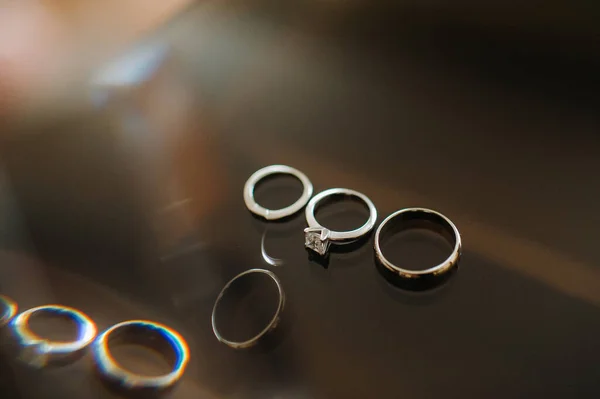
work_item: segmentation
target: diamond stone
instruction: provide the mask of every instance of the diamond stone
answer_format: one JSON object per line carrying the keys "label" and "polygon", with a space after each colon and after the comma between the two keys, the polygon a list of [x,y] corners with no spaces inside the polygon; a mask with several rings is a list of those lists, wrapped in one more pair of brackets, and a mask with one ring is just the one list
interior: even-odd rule
{"label": "diamond stone", "polygon": [[308,228],[304,230],[305,234],[305,247],[317,253],[322,256],[326,254],[330,243],[328,239],[329,235],[329,231],[326,229],[322,229]]}

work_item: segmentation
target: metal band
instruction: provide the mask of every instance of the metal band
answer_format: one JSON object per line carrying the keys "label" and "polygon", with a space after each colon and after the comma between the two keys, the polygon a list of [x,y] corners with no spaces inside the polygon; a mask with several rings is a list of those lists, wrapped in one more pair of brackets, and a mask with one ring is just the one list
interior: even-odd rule
{"label": "metal band", "polygon": [[[377,219],[377,211],[372,201],[366,196],[358,191],[342,188],[333,188],[324,191],[314,196],[309,202],[305,210],[308,227],[304,230],[305,234],[305,246],[321,255],[326,255],[329,247],[330,243],[343,244],[352,242],[369,233],[373,228]],[[321,201],[330,196],[341,195],[356,197],[367,205],[370,215],[366,223],[362,226],[356,229],[348,231],[335,231],[327,229],[317,222],[315,215],[316,208]]]}
{"label": "metal band", "polygon": [[[262,269],[251,269],[239,274],[230,280],[221,291],[214,304],[211,318],[213,331],[217,339],[221,342],[235,349],[240,349],[252,347],[265,335],[276,327],[279,323],[281,312],[283,311],[285,304],[285,295],[280,281],[275,274],[270,271]],[[219,331],[216,324],[216,314],[218,306],[225,293],[235,281],[252,273],[263,273],[270,277],[275,283],[277,287],[279,298],[277,309],[272,319],[264,329],[255,336],[245,341],[231,341],[222,336]]]}
{"label": "metal band", "polygon": [[[403,278],[410,279],[422,278],[429,276],[437,276],[447,272],[457,265],[461,254],[461,238],[457,228],[449,219],[440,213],[426,208],[408,208],[397,211],[391,214],[381,223],[376,232],[374,243],[374,247],[377,258],[384,267]],[[383,254],[381,248],[381,241],[382,237],[393,225],[400,230],[411,227],[414,222],[426,222],[423,226],[441,234],[453,247],[452,252],[448,258],[438,265],[424,270],[408,270],[392,264]]]}
{"label": "metal band", "polygon": [[[182,336],[172,329],[159,323],[143,320],[133,320],[116,324],[99,335],[93,345],[93,353],[95,364],[101,376],[125,389],[165,389],[171,387],[180,379],[184,372],[190,357],[188,345]],[[173,368],[170,373],[159,376],[145,376],[128,371],[118,364],[110,353],[109,344],[115,340],[128,334],[134,340],[137,333],[141,344],[146,344],[143,338],[148,338],[149,342],[153,342],[153,350],[159,340],[167,346],[160,346],[162,355],[174,358]]]}
{"label": "metal band", "polygon": [[18,308],[16,302],[4,295],[0,295],[0,327],[2,327],[9,323],[12,320],[16,313]]}
{"label": "metal band", "polygon": [[[305,174],[294,168],[283,165],[272,165],[261,169],[252,174],[245,184],[243,193],[246,206],[251,212],[268,220],[275,220],[290,216],[301,210],[309,200],[313,192],[313,185]],[[303,186],[303,192],[301,196],[296,202],[289,206],[278,210],[271,210],[263,207],[256,202],[254,198],[254,191],[256,184],[263,179],[274,174],[289,174],[299,179]]]}
{"label": "metal band", "polygon": [[[54,361],[62,361],[73,356],[78,354],[88,346],[95,339],[97,330],[94,322],[86,315],[82,312],[76,309],[59,305],[45,305],[24,311],[13,319],[10,324],[13,333],[18,340],[21,348],[20,358],[33,366],[42,367]],[[32,332],[29,327],[29,318],[36,313],[48,313],[53,315],[71,318],[76,322],[78,330],[78,336],[76,340],[69,342],[53,341],[45,339]]]}

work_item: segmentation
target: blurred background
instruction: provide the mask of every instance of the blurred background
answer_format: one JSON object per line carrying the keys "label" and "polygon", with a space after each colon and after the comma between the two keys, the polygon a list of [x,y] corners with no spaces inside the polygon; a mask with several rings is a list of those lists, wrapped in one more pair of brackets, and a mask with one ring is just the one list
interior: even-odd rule
{"label": "blurred background", "polygon": [[[0,1],[0,292],[14,298],[22,309],[57,302],[84,310],[103,329],[124,319],[145,318],[172,325],[190,342],[193,362],[173,397],[255,398],[496,397],[596,398],[600,392],[600,368],[597,364],[600,296],[598,186],[600,139],[600,5],[593,2],[427,1],[163,1],[113,0],[9,1]],[[357,189],[373,199],[382,218],[407,205],[438,209],[453,220],[463,235],[465,250],[459,273],[445,286],[431,293],[408,294],[382,281],[373,264],[371,242],[351,253],[333,254],[327,269],[308,261],[302,247],[303,213],[283,224],[267,224],[250,216],[242,202],[242,186],[253,171],[273,163],[290,164],[309,175],[317,191],[336,186]],[[290,299],[289,325],[279,345],[259,353],[240,353],[218,344],[210,329],[210,311],[221,287],[238,272],[256,267],[270,268],[280,276]],[[5,355],[0,366],[0,396],[10,398],[109,398],[114,396],[94,379],[89,358],[60,369],[34,370]],[[260,203],[277,208],[293,202],[301,187],[284,179],[256,192]],[[318,214],[335,229],[359,225],[365,211],[346,203],[341,211]],[[436,250],[428,241],[414,254],[404,247],[395,255],[416,260]],[[283,264],[276,267],[262,255],[266,250]],[[141,354],[136,367],[158,361]]]}

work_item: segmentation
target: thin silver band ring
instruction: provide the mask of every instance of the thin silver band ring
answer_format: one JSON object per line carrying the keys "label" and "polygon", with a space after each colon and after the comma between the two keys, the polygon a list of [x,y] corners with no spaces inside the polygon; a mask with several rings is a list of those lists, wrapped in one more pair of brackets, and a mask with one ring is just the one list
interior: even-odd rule
{"label": "thin silver band ring", "polygon": [[16,302],[4,295],[0,295],[0,327],[2,327],[9,323],[12,320],[16,313],[18,308]]}
{"label": "thin silver band ring", "polygon": [[[305,174],[294,168],[284,165],[272,165],[263,168],[252,174],[245,184],[243,193],[246,206],[251,212],[268,220],[274,220],[281,219],[294,214],[302,209],[309,200],[313,193],[313,186],[311,182]],[[281,209],[271,210],[261,206],[254,200],[254,192],[256,184],[268,176],[276,174],[289,174],[299,179],[303,186],[303,192],[300,198],[291,205]]]}
{"label": "thin silver band ring", "polygon": [[[34,366],[42,367],[56,360],[64,360],[69,357],[78,354],[83,350],[93,341],[96,336],[97,330],[94,322],[86,315],[82,312],[76,309],[59,305],[46,305],[27,310],[12,319],[10,325],[13,333],[18,340],[21,347],[21,359]],[[29,326],[29,320],[35,313],[47,313],[58,316],[68,317],[76,322],[78,330],[78,336],[76,340],[68,342],[54,341],[45,339],[32,332]]]}
{"label": "thin silver band ring", "polygon": [[[285,295],[280,281],[276,275],[270,271],[262,269],[251,269],[239,274],[230,280],[221,291],[214,304],[212,314],[212,326],[214,334],[219,341],[235,349],[242,349],[251,347],[258,343],[259,340],[270,331],[277,327],[280,317],[285,305]],[[268,276],[273,280],[277,287],[279,299],[277,308],[273,317],[271,320],[263,330],[253,337],[245,341],[232,341],[227,339],[222,336],[217,327],[216,318],[217,309],[220,302],[225,293],[235,281],[252,273],[262,273]]]}
{"label": "thin silver band ring", "polygon": [[[312,250],[320,255],[326,255],[329,247],[330,243],[341,244],[350,243],[369,233],[375,225],[377,218],[377,211],[374,204],[366,195],[354,190],[343,188],[333,188],[321,192],[313,197],[309,202],[305,210],[308,227],[304,230],[305,234],[305,247]],[[326,198],[335,195],[342,195],[355,197],[365,203],[369,210],[369,218],[364,225],[356,229],[348,231],[336,231],[330,230],[324,227],[316,221],[315,212],[316,208],[320,202]]]}
{"label": "thin silver band ring", "polygon": [[[164,325],[155,322],[144,320],[134,320],[119,323],[109,328],[98,336],[92,347],[95,364],[102,377],[118,384],[121,388],[130,389],[165,389],[171,387],[180,379],[184,372],[190,357],[188,345],[183,337],[174,330]],[[162,355],[174,358],[172,371],[166,374],[158,376],[147,376],[128,371],[115,360],[111,354],[109,344],[115,339],[121,338],[127,334],[144,334],[153,345],[157,345],[159,342],[168,344],[168,349],[161,347]],[[133,340],[137,335],[132,335]],[[146,342],[139,341],[144,345]]]}
{"label": "thin silver band ring", "polygon": [[[457,228],[450,219],[438,212],[424,208],[407,208],[395,212],[388,216],[379,226],[375,234],[374,247],[377,258],[385,268],[403,278],[410,279],[414,279],[432,276],[437,276],[446,273],[458,264],[462,249],[461,238]],[[423,270],[409,270],[395,265],[388,260],[383,254],[381,247],[381,242],[382,236],[386,234],[393,225],[400,229],[412,227],[412,223],[421,223],[425,222],[424,226],[434,231],[439,233],[452,245],[453,249],[449,257],[441,263],[433,267]]]}

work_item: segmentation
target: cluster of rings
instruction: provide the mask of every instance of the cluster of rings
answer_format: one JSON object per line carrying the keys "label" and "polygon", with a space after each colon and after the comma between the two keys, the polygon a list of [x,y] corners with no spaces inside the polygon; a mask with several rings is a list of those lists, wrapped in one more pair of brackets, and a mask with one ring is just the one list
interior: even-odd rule
{"label": "cluster of rings", "polygon": [[[244,199],[247,207],[251,212],[268,220],[275,220],[290,216],[299,211],[306,205],[305,214],[308,227],[304,229],[305,237],[305,247],[321,256],[327,256],[331,244],[340,245],[357,241],[371,232],[377,222],[377,210],[374,204],[366,195],[354,190],[343,188],[333,188],[325,190],[310,198],[313,191],[313,185],[304,173],[288,166],[280,165],[271,165],[257,171],[248,180],[244,188]],[[398,210],[384,219],[377,229],[374,242],[374,248],[377,259],[388,269],[403,278],[412,279],[443,274],[457,265],[461,252],[461,238],[456,226],[445,216],[433,210],[415,207]],[[441,263],[425,270],[413,271],[391,263],[384,255],[381,248],[381,241],[384,235],[390,231],[391,226],[398,230],[406,229],[412,227],[415,222],[426,222],[422,225],[440,233],[452,245],[453,249],[449,257]],[[352,197],[364,203],[369,211],[369,218],[362,226],[356,229],[347,231],[334,231],[323,226],[316,220],[315,213],[317,207],[327,199],[334,196],[343,196]],[[294,204],[285,208],[274,210],[267,209],[259,205],[254,198],[254,190],[257,183],[261,180],[275,174],[287,174],[297,177],[303,185],[303,194]]]}
{"label": "cluster of rings", "polygon": [[[7,327],[17,345],[19,359],[38,368],[74,359],[83,354],[86,349],[90,348],[97,371],[102,378],[124,389],[146,389],[161,390],[170,388],[179,380],[184,372],[190,357],[188,346],[184,338],[173,329],[155,322],[143,320],[135,320],[118,323],[98,335],[94,321],[80,310],[60,305],[45,305],[29,309],[18,314],[16,302],[5,296],[0,295],[0,327]],[[128,370],[117,362],[111,354],[111,345],[119,340],[128,339],[132,342],[141,343],[144,336],[151,336],[153,342],[163,342],[160,347],[161,355],[174,359],[171,372],[158,376],[141,375]],[[50,340],[38,335],[31,330],[29,323],[32,316],[41,314],[69,318],[77,324],[77,336],[74,340],[66,342]]]}
{"label": "cluster of rings", "polygon": [[[115,324],[98,335],[96,326],[92,319],[77,309],[59,305],[46,305],[29,309],[18,314],[16,303],[8,297],[0,295],[0,328],[8,326],[19,345],[21,359],[34,366],[41,367],[56,361],[63,361],[82,354],[90,346],[96,368],[102,378],[125,389],[144,389],[160,390],[172,387],[182,377],[190,357],[188,346],[183,337],[173,329],[155,322],[143,320],[133,320]],[[308,227],[304,229],[305,247],[312,253],[327,257],[331,245],[342,245],[358,241],[370,234],[377,222],[377,208],[367,196],[357,191],[344,188],[333,188],[325,190],[312,197],[313,187],[307,176],[296,169],[282,165],[272,165],[255,172],[247,181],[244,188],[244,202],[251,212],[269,221],[285,218],[293,215],[306,206],[305,214]],[[401,278],[411,280],[433,277],[445,274],[457,266],[461,253],[461,238],[456,226],[446,217],[440,213],[426,208],[405,208],[397,211],[386,217],[376,230],[374,242],[375,257],[384,268]],[[262,269],[250,269],[234,277],[223,287],[214,304],[211,319],[214,334],[219,341],[235,349],[240,349],[252,347],[279,324],[285,304],[285,294],[280,280],[273,272]],[[277,288],[278,302],[274,315],[258,334],[243,341],[230,340],[222,335],[217,326],[216,315],[222,299],[233,283],[252,274],[264,274]],[[425,226],[441,234],[452,246],[452,252],[442,263],[423,270],[411,270],[393,263],[386,258],[381,247],[382,237],[392,234],[391,229],[395,231],[412,228],[416,222],[425,222]],[[111,345],[119,340],[128,339],[135,343],[135,337],[150,338],[143,343],[150,342],[154,349],[159,349],[164,356],[173,359],[171,372],[158,376],[141,375],[126,369],[115,360],[111,353]],[[365,204],[369,211],[369,218],[361,227],[347,231],[335,231],[322,226],[315,217],[316,208],[332,196],[347,196],[358,200]],[[275,174],[289,174],[299,179],[303,186],[303,193],[297,201],[285,208],[273,210],[262,207],[254,200],[254,189],[262,179]],[[32,316],[40,313],[69,318],[77,323],[78,333],[76,340],[68,342],[51,341],[36,334],[29,328],[29,321]],[[162,342],[159,348],[154,347],[158,342]]]}
{"label": "cluster of rings", "polygon": [[[261,169],[252,174],[244,186],[243,195],[246,206],[252,213],[269,221],[277,220],[292,216],[305,207],[305,216],[308,227],[304,229],[305,246],[308,251],[322,257],[328,256],[331,245],[342,245],[357,241],[370,234],[377,222],[377,209],[371,200],[364,194],[347,188],[333,188],[325,190],[312,197],[313,185],[305,174],[294,168],[283,165],[272,165]],[[457,266],[461,253],[461,238],[457,228],[451,220],[437,211],[424,208],[415,207],[398,210],[386,217],[376,230],[374,242],[374,250],[376,259],[386,270],[403,279],[410,280],[424,280],[446,274]],[[240,274],[227,283],[219,295],[213,308],[212,321],[213,331],[218,340],[236,349],[249,347],[276,325],[283,307],[285,296],[279,280],[274,273],[261,269],[253,269]],[[279,305],[273,319],[260,334],[245,342],[232,342],[223,337],[216,326],[215,315],[219,303],[224,294],[234,281],[249,274],[258,272],[268,274],[277,286],[279,293]],[[410,270],[403,266],[392,263],[383,253],[381,243],[385,236],[389,236],[395,231],[410,229],[416,225],[425,227],[442,235],[452,247],[452,252],[443,262],[423,270]],[[364,203],[369,211],[369,219],[361,226],[353,230],[345,231],[335,231],[322,226],[315,217],[317,207],[332,196],[342,196],[351,197]],[[291,205],[281,209],[268,209],[258,204],[254,197],[255,186],[262,180],[275,174],[287,174],[296,177],[303,185],[302,196]]]}

